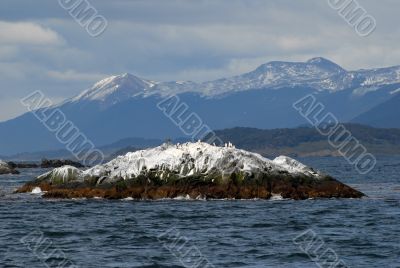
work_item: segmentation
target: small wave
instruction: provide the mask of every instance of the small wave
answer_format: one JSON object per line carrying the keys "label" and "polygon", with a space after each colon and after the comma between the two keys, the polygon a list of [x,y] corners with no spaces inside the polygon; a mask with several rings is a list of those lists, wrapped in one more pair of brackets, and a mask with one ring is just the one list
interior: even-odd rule
{"label": "small wave", "polygon": [[172,199],[177,200],[193,200],[188,194],[185,196],[178,196]]}
{"label": "small wave", "polygon": [[30,192],[33,194],[42,194],[43,193],[40,187],[36,187]]}
{"label": "small wave", "polygon": [[[81,198],[77,198],[65,199],[64,200],[68,201],[69,200],[78,201],[87,200],[87,198],[85,197],[79,197]],[[55,200],[57,200],[56,198]]]}
{"label": "small wave", "polygon": [[272,194],[271,198],[269,199],[272,201],[277,201],[284,200],[284,199],[281,194]]}

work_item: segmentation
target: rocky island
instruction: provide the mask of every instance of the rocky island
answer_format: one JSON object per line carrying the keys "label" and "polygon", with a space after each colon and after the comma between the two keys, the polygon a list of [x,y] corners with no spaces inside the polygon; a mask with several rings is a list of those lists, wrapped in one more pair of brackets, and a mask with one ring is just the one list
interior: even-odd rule
{"label": "rocky island", "polygon": [[0,175],[5,174],[18,174],[20,173],[11,166],[7,163],[1,160],[0,161]]}
{"label": "rocky island", "polygon": [[72,166],[62,166],[40,176],[33,181],[26,184],[16,191],[20,193],[42,190],[45,198],[92,198],[121,199],[125,198],[142,199],[155,199],[185,197],[195,199],[251,199],[255,198],[266,199],[277,196],[294,199],[323,198],[361,198],[364,194],[340,182],[289,157],[281,156],[272,160],[265,158],[258,154],[235,148],[232,144],[227,144],[223,147],[214,146],[203,142],[196,143],[172,144],[167,143],[154,148],[128,153],[109,162],[86,170],[82,170]]}

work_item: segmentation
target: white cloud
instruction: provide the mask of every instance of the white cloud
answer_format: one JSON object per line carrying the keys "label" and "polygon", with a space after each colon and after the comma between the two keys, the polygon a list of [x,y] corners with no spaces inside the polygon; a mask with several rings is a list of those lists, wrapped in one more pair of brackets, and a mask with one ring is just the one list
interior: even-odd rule
{"label": "white cloud", "polygon": [[74,70],[68,70],[66,71],[49,71],[48,70],[47,75],[51,78],[63,81],[81,81],[94,82],[103,78],[107,76],[108,75],[103,74],[91,73],[86,73],[78,72]]}
{"label": "white cloud", "polygon": [[[21,99],[17,98],[3,98],[3,96],[0,96],[0,105],[1,109],[0,116],[0,122],[2,122],[16,117],[24,113],[28,112],[26,108],[21,103]],[[50,97],[49,97],[53,104],[61,102],[64,98]]]}
{"label": "white cloud", "polygon": [[30,22],[14,22],[0,21],[0,43],[3,44],[17,44],[15,45],[24,44],[43,45],[48,44],[53,45],[63,43],[62,39],[59,34],[49,28],[44,27],[36,23]]}
{"label": "white cloud", "polygon": [[14,99],[6,98],[6,99],[2,97],[0,100],[1,113],[0,114],[0,122],[13,118],[25,112],[26,112],[26,110],[21,104],[19,99]]}

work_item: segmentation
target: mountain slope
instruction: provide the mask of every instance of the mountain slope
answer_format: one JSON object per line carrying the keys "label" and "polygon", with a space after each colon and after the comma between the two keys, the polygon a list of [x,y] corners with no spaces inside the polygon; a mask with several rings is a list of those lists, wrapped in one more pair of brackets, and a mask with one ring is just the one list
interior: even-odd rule
{"label": "mountain slope", "polygon": [[400,120],[399,116],[400,104],[400,93],[397,93],[389,100],[375,107],[353,119],[352,122],[363,123],[361,124],[366,124],[377,127],[393,127],[400,128]]}

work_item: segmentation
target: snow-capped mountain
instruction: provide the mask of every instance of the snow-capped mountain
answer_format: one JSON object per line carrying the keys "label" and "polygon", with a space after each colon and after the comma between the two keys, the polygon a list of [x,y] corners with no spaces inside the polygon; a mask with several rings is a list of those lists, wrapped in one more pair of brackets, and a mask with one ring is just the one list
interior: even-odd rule
{"label": "snow-capped mountain", "polygon": [[126,73],[121,75],[113,76],[106,78],[94,84],[92,88],[84,91],[80,94],[72,99],[72,101],[93,100],[105,101],[107,99],[112,100],[116,103],[125,99],[134,97],[141,94],[145,94],[150,91],[152,87],[156,86],[156,82],[148,80],[141,79],[131,74]]}
{"label": "snow-capped mountain", "polygon": [[319,91],[329,91],[334,92],[350,88],[367,87],[373,87],[394,84],[400,82],[400,66],[397,66],[367,70],[348,71],[333,62],[321,57],[317,57],[304,62],[288,62],[276,61],[264,64],[260,66],[254,71],[238,76],[207,82],[201,84],[205,90],[205,94],[214,95],[234,91],[239,91],[253,89],[277,89],[285,87],[309,87]]}
{"label": "snow-capped mountain", "polygon": [[231,145],[223,147],[214,146],[203,142],[198,142],[192,143],[188,142],[183,144],[166,144],[153,148],[129,153],[124,156],[120,156],[113,160],[105,164],[96,166],[85,171],[69,166],[60,167],[43,175],[38,179],[44,179],[48,178],[61,180],[66,182],[72,178],[79,178],[82,180],[89,178],[106,178],[111,179],[124,178],[125,180],[135,178],[140,175],[149,175],[149,173],[155,173],[162,179],[167,179],[171,176],[187,177],[195,175],[200,176],[215,175],[217,174],[229,177],[231,173],[251,175],[259,173],[278,174],[286,173],[296,175],[302,174],[311,177],[318,178],[323,177],[323,174],[310,168],[294,159],[284,156],[277,157],[273,160],[265,158],[258,154],[238,149]]}
{"label": "snow-capped mountain", "polygon": [[154,95],[162,96],[190,92],[197,93],[206,97],[213,97],[226,94],[249,90],[260,89],[275,89],[291,87],[308,87],[318,91],[324,91],[335,92],[350,88],[356,88],[355,94],[360,95],[372,90],[376,90],[377,86],[389,85],[400,82],[400,66],[367,70],[351,71],[347,71],[338,65],[322,57],[317,57],[304,62],[292,62],[274,61],[262,65],[253,71],[237,76],[200,83],[196,83],[189,81],[159,82],[138,77],[127,73],[106,78],[98,82],[77,96],[66,102],[93,101],[97,101],[109,106],[128,99],[138,97],[148,97]]}
{"label": "snow-capped mountain", "polygon": [[[98,147],[129,137],[157,139],[176,138],[192,138],[184,134],[181,127],[189,114],[196,114],[201,120],[202,124],[214,130],[234,127],[279,128],[295,127],[308,123],[293,107],[293,103],[309,94],[314,94],[320,102],[324,104],[326,112],[332,112],[341,122],[348,122],[360,115],[389,100],[400,88],[400,66],[377,69],[353,71],[347,71],[336,64],[324,58],[314,58],[304,62],[288,62],[276,61],[263,64],[253,71],[237,76],[200,83],[185,81],[162,82],[145,79],[129,74],[116,75],[103,79],[78,95],[48,109],[49,116],[56,109],[60,109],[68,120],[74,123],[76,127]],[[0,124],[0,155],[65,148],[48,129],[32,114],[27,113],[19,117]],[[180,107],[187,107],[185,113],[176,118],[177,114],[165,115],[156,105],[172,94],[178,94]],[[394,126],[391,122],[384,126]]]}
{"label": "snow-capped mountain", "polygon": [[162,95],[177,94],[188,91],[195,91],[195,83],[191,82],[159,82],[140,78],[128,73],[123,73],[125,74],[108,77],[96,83],[90,88],[84,91],[77,96],[70,99],[63,103],[76,103],[84,101],[95,101],[100,102],[107,106],[110,106],[128,99],[138,97],[148,97],[155,94]]}
{"label": "snow-capped mountain", "polygon": [[261,65],[255,70],[246,74],[224,79],[208,82],[202,84],[206,91],[210,95],[244,90],[255,89],[270,88],[275,89],[283,87],[308,86],[317,90],[326,90],[335,91],[343,89],[350,86],[352,82],[352,75],[339,66],[332,62],[323,58],[314,58],[304,62],[286,62],[276,61]]}

